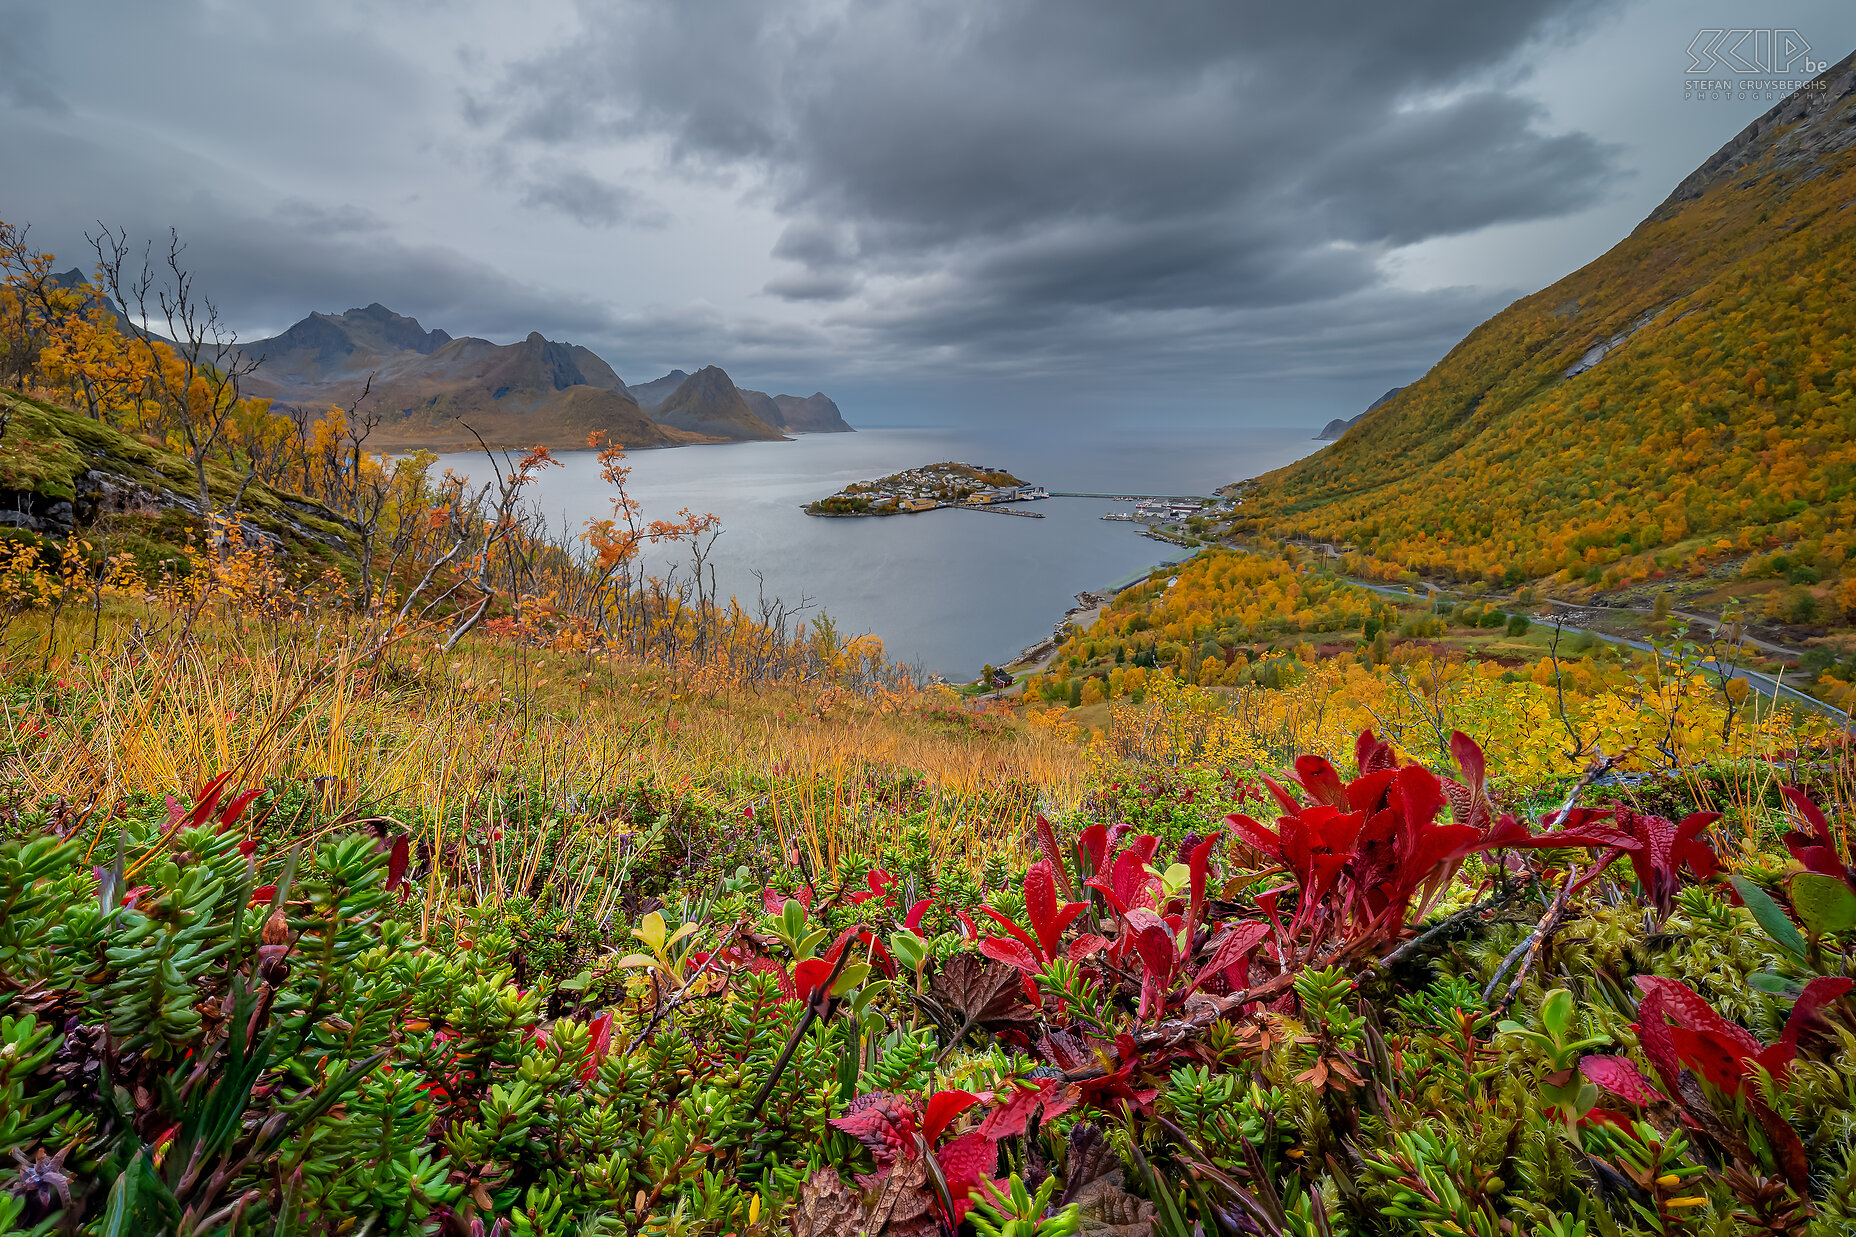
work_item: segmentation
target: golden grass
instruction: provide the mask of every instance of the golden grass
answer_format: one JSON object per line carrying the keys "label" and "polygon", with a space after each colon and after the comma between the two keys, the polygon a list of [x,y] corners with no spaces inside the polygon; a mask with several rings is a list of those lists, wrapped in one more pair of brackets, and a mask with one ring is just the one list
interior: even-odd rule
{"label": "golden grass", "polygon": [[[187,638],[137,636],[172,620],[138,601],[111,601],[100,616],[94,649],[89,613],[54,630],[43,611],[22,615],[10,630],[2,671],[11,683],[43,667],[56,708],[26,703],[16,690],[0,714],[8,755],[1,770],[18,801],[62,799],[107,810],[129,793],[188,794],[225,769],[244,785],[296,780],[316,785],[325,821],[364,809],[419,820],[435,852],[489,798],[521,787],[563,807],[563,817],[639,781],[734,812],[757,803],[773,813],[784,844],[804,847],[817,870],[828,871],[847,850],[868,853],[890,838],[880,820],[880,787],[908,771],[918,775],[932,807],[932,844],[939,861],[980,863],[987,854],[1021,845],[1033,811],[1072,807],[1082,794],[1086,762],[1074,743],[998,716],[976,718],[939,693],[873,703],[828,686],[696,690],[661,669],[472,638],[444,657],[410,637],[376,658],[361,657],[376,635],[353,623],[249,623],[225,616],[200,623]],[[607,896],[593,878],[617,863],[622,822],[587,820],[573,826],[599,857],[568,893],[575,903]],[[518,846],[518,859],[470,874],[474,899],[525,886],[539,858]]]}

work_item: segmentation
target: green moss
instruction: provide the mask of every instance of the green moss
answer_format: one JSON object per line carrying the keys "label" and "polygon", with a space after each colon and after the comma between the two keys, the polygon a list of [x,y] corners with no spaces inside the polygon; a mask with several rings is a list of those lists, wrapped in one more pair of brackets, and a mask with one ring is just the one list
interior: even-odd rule
{"label": "green moss", "polygon": [[[0,439],[0,488],[75,502],[87,473],[100,474],[112,484],[197,502],[198,483],[192,464],[181,454],[124,433],[68,409],[2,389],[0,399],[8,418],[4,437]],[[299,565],[351,566],[351,536],[343,517],[322,504],[253,481],[240,500],[240,519],[283,543],[287,557]],[[195,524],[184,510],[169,509],[153,516],[122,516],[112,522],[131,544],[123,547],[152,562],[179,554]],[[207,469],[208,488],[217,506],[229,505],[244,479],[230,470],[214,464]]]}

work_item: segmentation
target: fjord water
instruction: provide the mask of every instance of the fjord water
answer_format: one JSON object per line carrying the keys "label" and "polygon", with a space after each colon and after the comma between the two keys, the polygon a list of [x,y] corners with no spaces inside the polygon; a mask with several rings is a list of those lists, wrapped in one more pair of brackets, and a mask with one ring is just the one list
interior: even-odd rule
{"label": "fjord water", "polygon": [[[1140,526],[1100,520],[1105,510],[1129,508],[1106,500],[1055,498],[1025,505],[1043,520],[955,509],[888,518],[830,519],[807,516],[799,508],[848,484],[944,459],[997,466],[1050,489],[1120,494],[1210,494],[1218,486],[1286,464],[1316,448],[1308,428],[1142,430],[1071,443],[1065,437],[973,429],[879,428],[848,434],[800,435],[793,440],[630,452],[629,490],[649,518],[673,518],[680,508],[720,515],[724,529],[711,559],[722,597],[734,593],[750,604],[759,593],[829,614],[843,632],[880,635],[890,658],[959,680],[973,678],[985,662],[1002,663],[1047,635],[1079,591],[1100,588],[1184,552],[1140,536]],[[558,453],[563,467],[546,471],[530,496],[553,524],[578,532],[586,520],[609,515],[610,494],[591,451]],[[484,476],[484,458],[458,455],[441,460],[461,473]],[[659,575],[671,562],[688,572],[682,552],[653,555],[650,569]]]}

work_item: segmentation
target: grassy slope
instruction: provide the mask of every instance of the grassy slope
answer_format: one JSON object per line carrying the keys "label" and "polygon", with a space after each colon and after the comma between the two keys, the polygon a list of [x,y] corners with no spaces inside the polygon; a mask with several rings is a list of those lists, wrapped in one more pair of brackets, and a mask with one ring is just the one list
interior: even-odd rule
{"label": "grassy slope", "polygon": [[[78,502],[80,523],[85,522],[85,495],[129,491],[154,511],[145,515],[127,517],[152,548],[184,534],[194,521],[176,502],[197,503],[197,484],[192,466],[182,455],[130,436],[64,408],[10,391],[0,391],[0,402],[9,417],[4,438],[0,438],[0,488],[12,492],[16,501],[27,495]],[[255,480],[246,490],[240,508],[241,521],[281,542],[291,559],[337,564],[348,556],[347,528],[340,516],[317,502],[277,491]],[[208,469],[209,486],[217,504],[230,503],[242,479],[222,467]]]}
{"label": "grassy slope", "polygon": [[[1856,300],[1849,295],[1856,257],[1856,151],[1802,159],[1783,147],[1856,107],[1846,99],[1821,119],[1782,131],[1741,170],[1718,178],[1699,198],[1665,207],[1602,258],[1482,324],[1428,373],[1319,454],[1264,477],[1245,502],[1242,528],[1339,541],[1410,568],[1466,579],[1571,579],[1611,585],[1772,544],[1803,545],[1821,577],[1837,575],[1856,510]],[[1627,340],[1582,374],[1565,376],[1595,344],[1634,330]]]}

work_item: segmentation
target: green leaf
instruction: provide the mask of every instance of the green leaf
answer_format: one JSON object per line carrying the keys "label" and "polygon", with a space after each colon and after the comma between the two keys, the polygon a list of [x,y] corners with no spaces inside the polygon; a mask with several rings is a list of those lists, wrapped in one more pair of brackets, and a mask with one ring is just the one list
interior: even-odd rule
{"label": "green leaf", "polygon": [[1846,882],[1836,877],[1812,872],[1800,872],[1791,877],[1788,886],[1794,910],[1813,938],[1832,933],[1847,931],[1856,924],[1856,892],[1852,892]]}
{"label": "green leaf", "polygon": [[1541,1021],[1555,1040],[1563,1039],[1571,1021],[1574,1005],[1571,992],[1563,988],[1556,988],[1546,994],[1541,1005]]}
{"label": "green leaf", "polygon": [[584,969],[571,978],[562,980],[557,986],[560,990],[579,992],[584,991],[590,982],[592,975],[590,970]]}
{"label": "green leaf", "polygon": [[899,930],[891,935],[889,944],[892,951],[909,971],[920,971],[926,959],[927,951],[927,943],[920,937],[906,930]]}
{"label": "green leaf", "polygon": [[1748,975],[1747,979],[1749,986],[1756,990],[1789,1000],[1795,1001],[1803,992],[1805,986],[1802,982],[1781,976],[1771,972],[1756,972]]}
{"label": "green leaf", "polygon": [[870,973],[871,967],[863,962],[845,966],[832,987],[831,996],[841,997],[862,982]]}
{"label": "green leaf", "polygon": [[806,908],[795,898],[790,898],[783,904],[780,917],[787,938],[797,938],[804,927],[807,916]]}
{"label": "green leaf", "polygon": [[1733,876],[1730,881],[1767,935],[1784,950],[1802,962],[1806,956],[1806,945],[1803,937],[1775,901],[1760,887],[1744,876]]}

